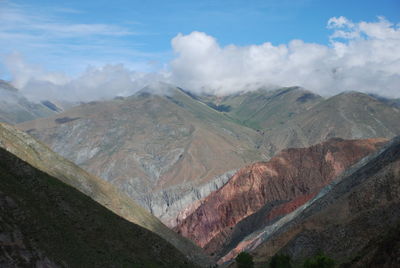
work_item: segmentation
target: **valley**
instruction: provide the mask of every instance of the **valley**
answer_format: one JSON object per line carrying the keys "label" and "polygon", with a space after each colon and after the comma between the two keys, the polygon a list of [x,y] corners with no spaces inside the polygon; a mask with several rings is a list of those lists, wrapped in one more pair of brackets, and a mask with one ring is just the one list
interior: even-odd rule
{"label": "valley", "polygon": [[400,0],[364,1],[205,0],[201,1],[56,1],[0,0],[0,268],[342,268],[400,268]]}
{"label": "valley", "polygon": [[[317,200],[327,187],[338,184],[358,162],[387,146],[388,141],[400,133],[400,110],[393,102],[359,92],[345,92],[327,99],[298,87],[282,88],[271,91],[263,89],[227,96],[197,95],[168,84],[159,84],[144,88],[131,96],[80,104],[62,111],[54,111],[53,115],[15,124],[18,129],[6,124],[1,124],[0,145],[19,159],[80,191],[119,216],[170,243],[182,254],[183,265],[192,262],[205,268],[216,262],[220,265],[233,265],[232,261],[240,251],[250,251],[259,266],[278,252],[289,254],[296,263],[316,253],[297,255],[282,245],[272,247],[267,243],[281,232],[286,235],[292,232],[286,226],[293,223]],[[52,253],[29,244],[33,255],[45,262],[55,260]],[[19,230],[25,229],[14,222],[13,226]],[[373,243],[366,239],[365,247]]]}

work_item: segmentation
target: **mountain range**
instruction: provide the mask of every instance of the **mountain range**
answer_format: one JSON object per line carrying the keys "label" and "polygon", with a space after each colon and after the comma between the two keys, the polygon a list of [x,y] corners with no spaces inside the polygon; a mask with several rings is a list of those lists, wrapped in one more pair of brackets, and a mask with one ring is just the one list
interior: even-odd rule
{"label": "mountain range", "polygon": [[50,146],[53,150],[92,173],[112,183],[159,218],[170,227],[174,227],[177,217],[182,218],[198,201],[222,186],[236,170],[256,161],[265,161],[283,149],[294,147],[307,147],[334,137],[349,139],[382,137],[391,138],[400,133],[400,109],[383,101],[363,93],[347,92],[326,99],[301,88],[295,87],[278,89],[274,91],[261,90],[217,98],[216,96],[203,95],[199,96],[164,83],[157,86],[145,88],[134,95],[126,98],[119,97],[113,100],[83,104],[49,118],[35,120],[19,124],[19,128],[31,134]]}
{"label": "mountain range", "polygon": [[[95,262],[100,266],[176,267],[212,266],[216,261],[224,267],[234,265],[233,260],[242,251],[248,251],[256,262],[256,267],[265,267],[275,254],[285,254],[297,266],[320,251],[326,253],[344,267],[362,267],[381,262],[389,268],[399,255],[396,246],[399,226],[397,210],[398,156],[400,128],[400,107],[397,100],[351,91],[328,97],[323,97],[299,87],[290,87],[273,90],[262,89],[223,96],[196,94],[181,88],[161,83],[146,87],[129,97],[117,97],[111,100],[94,101],[62,109],[51,101],[30,102],[9,84],[2,82],[0,92],[7,92],[0,106],[0,121],[16,125],[0,124],[0,145],[2,178],[0,207],[10,220],[0,222],[5,228],[5,245],[0,262],[7,264],[16,260],[18,264],[33,264],[53,266]],[[50,242],[63,240],[62,233],[78,243],[76,248],[67,243],[64,250]],[[87,252],[87,258],[74,260],[78,252]],[[17,215],[24,215],[24,221],[34,222],[31,226],[22,224]],[[121,228],[110,241],[113,225]],[[94,239],[101,228],[104,235]],[[337,239],[349,237],[348,243]],[[156,245],[150,248],[148,241]]]}
{"label": "mountain range", "polygon": [[[181,210],[185,202],[181,205],[175,201],[183,199],[195,200],[206,195],[215,189],[214,183],[221,185],[218,178],[225,173],[259,159],[263,159],[261,151],[256,149],[262,137],[254,130],[237,124],[221,113],[194,99],[179,89],[166,87],[164,95],[153,94],[150,89],[145,89],[128,98],[120,98],[110,101],[89,103],[71,109],[54,117],[27,122],[17,126],[48,144],[55,151],[92,173],[112,183],[154,214],[167,222],[175,217],[176,213]],[[200,185],[204,188],[203,193],[196,191]]]}

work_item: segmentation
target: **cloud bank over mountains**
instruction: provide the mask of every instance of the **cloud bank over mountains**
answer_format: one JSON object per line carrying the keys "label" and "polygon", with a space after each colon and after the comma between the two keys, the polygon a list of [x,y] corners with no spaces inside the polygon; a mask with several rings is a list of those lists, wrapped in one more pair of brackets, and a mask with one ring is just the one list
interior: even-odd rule
{"label": "cloud bank over mountains", "polygon": [[400,32],[399,25],[394,25],[380,17],[378,22],[370,23],[364,22],[354,23],[343,17],[334,18],[328,20],[328,28],[333,30],[329,46],[304,42],[300,40],[294,40],[289,43],[276,46],[267,42],[263,44],[244,47],[240,47],[232,45],[224,47],[220,46],[215,38],[204,33],[194,32],[188,35],[179,34],[172,41],[172,46],[177,56],[171,63],[172,80],[183,86],[199,92],[204,91],[217,94],[224,94],[242,90],[251,90],[263,86],[288,86],[299,85],[323,95],[330,95],[346,90],[357,90],[382,94],[388,96],[400,96]]}
{"label": "cloud bank over mountains", "polygon": [[130,95],[150,83],[156,81],[167,82],[198,93],[202,92],[223,95],[246,90],[254,90],[261,87],[271,88],[281,86],[300,86],[326,96],[349,90],[354,90],[378,94],[388,97],[400,97],[400,26],[390,22],[379,16],[377,22],[354,22],[344,17],[332,17],[327,24],[327,28],[333,32],[329,38],[329,45],[307,43],[301,40],[293,40],[287,44],[275,45],[268,42],[259,45],[241,46],[230,45],[222,47],[215,38],[202,32],[193,32],[187,35],[179,34],[170,41],[175,55],[165,69],[151,73],[139,72],[126,68],[123,64],[107,65],[99,68],[89,67],[81,74],[75,77],[70,77],[64,74],[46,71],[25,62],[21,55],[14,54],[7,56],[6,65],[13,77],[13,83],[32,99],[42,99],[46,97],[85,101],[112,97],[116,95]]}
{"label": "cloud bank over mountains", "polygon": [[48,72],[44,70],[39,66],[28,64],[20,54],[11,54],[6,59],[6,65],[12,74],[13,78],[12,84],[20,89],[23,94],[33,101],[41,101],[45,99],[69,101],[72,102],[81,101],[85,102],[94,100],[109,99],[118,96],[128,96],[148,85],[157,81],[164,81],[168,76],[162,72],[152,73],[139,72],[128,69],[122,64],[108,64],[101,67],[95,67],[91,66],[87,67],[85,71],[75,77],[69,77],[65,74],[54,72]]}

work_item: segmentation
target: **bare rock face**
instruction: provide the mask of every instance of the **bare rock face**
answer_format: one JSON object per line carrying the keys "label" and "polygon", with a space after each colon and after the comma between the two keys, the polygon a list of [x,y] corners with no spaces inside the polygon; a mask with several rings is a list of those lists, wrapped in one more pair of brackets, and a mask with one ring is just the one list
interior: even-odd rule
{"label": "bare rock face", "polygon": [[172,228],[182,221],[196,209],[201,204],[200,200],[206,197],[211,193],[219,189],[235,174],[236,170],[232,170],[213,178],[209,181],[200,185],[196,185],[193,183],[186,183],[174,186],[152,193],[147,194],[145,197],[145,201],[147,206],[153,215],[157,215],[159,219],[169,227]]}
{"label": "bare rock face", "polygon": [[323,189],[315,198],[290,215],[283,225],[276,228],[264,236],[261,244],[244,247],[243,250],[250,250],[257,264],[256,267],[266,267],[269,259],[276,253],[289,255],[295,265],[300,264],[306,259],[321,251],[326,255],[334,259],[338,267],[399,267],[400,259],[400,166],[400,137],[397,137],[377,152],[365,158],[344,172],[339,179]]}
{"label": "bare rock face", "polygon": [[346,169],[364,157],[378,149],[387,140],[381,139],[349,140],[332,139],[326,142],[307,148],[289,149],[283,151],[269,161],[252,164],[240,170],[220,189],[201,201],[201,205],[189,216],[178,224],[175,230],[184,236],[189,238],[215,256],[222,256],[236,245],[246,236],[254,231],[274,222],[283,216],[293,211],[316,195],[320,190]]}

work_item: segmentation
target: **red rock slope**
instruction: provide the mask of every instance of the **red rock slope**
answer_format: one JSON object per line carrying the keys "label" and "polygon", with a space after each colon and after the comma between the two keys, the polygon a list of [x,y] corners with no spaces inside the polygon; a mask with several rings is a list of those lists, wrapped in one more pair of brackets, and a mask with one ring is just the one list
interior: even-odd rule
{"label": "red rock slope", "polygon": [[238,171],[229,181],[226,185],[203,200],[201,205],[190,215],[176,226],[175,230],[182,235],[191,239],[200,246],[216,257],[223,255],[226,251],[234,247],[245,236],[288,213],[293,211],[313,197],[321,189],[347,168],[362,158],[378,149],[386,140],[382,139],[348,140],[332,139],[323,143],[306,148],[288,149],[283,151],[268,162],[261,162],[250,165]]}

